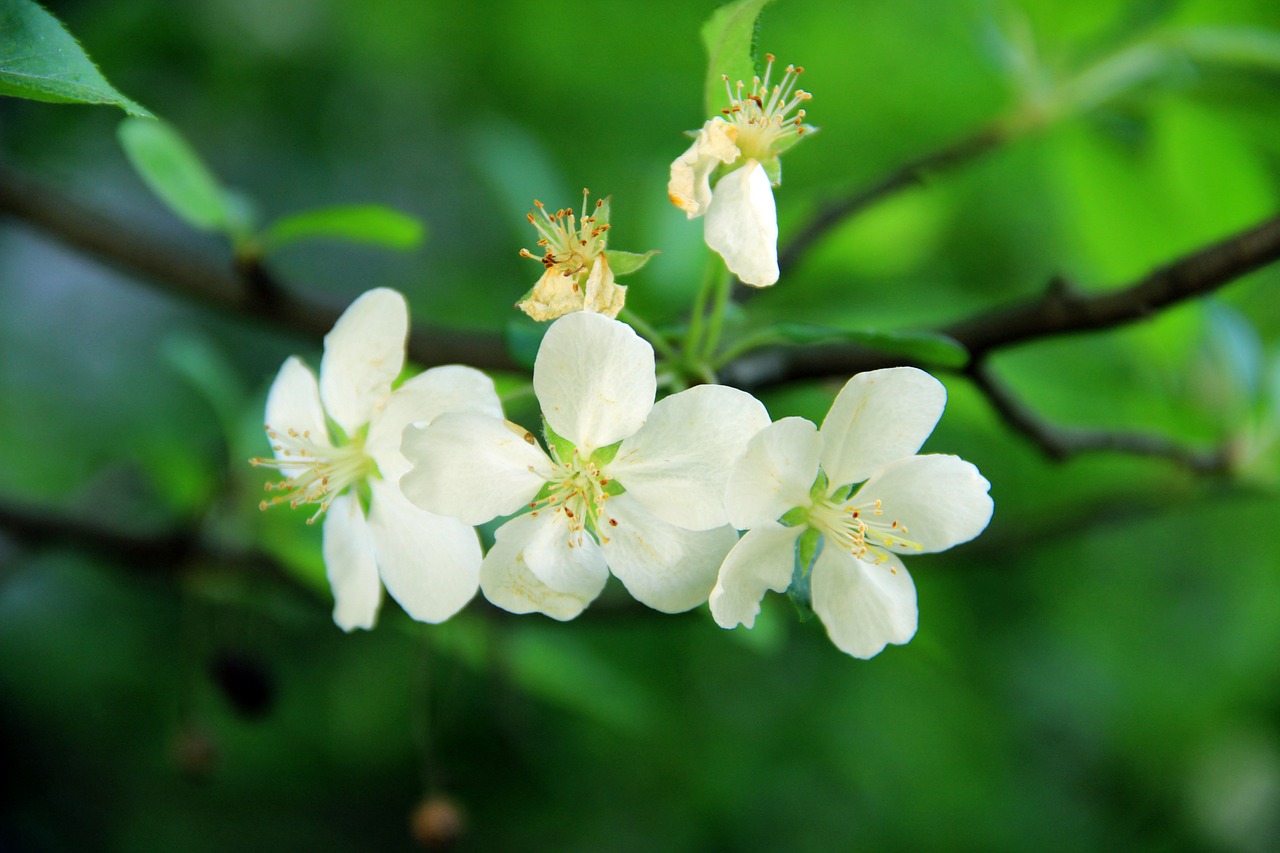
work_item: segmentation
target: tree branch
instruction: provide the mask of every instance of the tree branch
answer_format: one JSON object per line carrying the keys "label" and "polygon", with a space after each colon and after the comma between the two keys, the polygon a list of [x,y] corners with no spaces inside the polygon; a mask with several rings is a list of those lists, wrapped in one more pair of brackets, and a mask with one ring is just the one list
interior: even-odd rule
{"label": "tree branch", "polygon": [[1161,435],[1127,431],[1115,431],[1061,427],[1048,422],[1032,410],[1004,384],[994,376],[985,362],[978,362],[968,370],[967,374],[1005,422],[1032,442],[1052,460],[1062,461],[1083,453],[1112,452],[1165,459],[1198,474],[1223,475],[1229,472],[1230,456],[1226,448],[1209,451],[1187,447]]}
{"label": "tree branch", "polygon": [[[1142,320],[1177,304],[1207,294],[1280,259],[1280,214],[1178,259],[1119,289],[1093,294],[1079,293],[1063,278],[1054,279],[1041,295],[977,314],[931,330],[955,339],[969,351],[971,364],[977,364],[994,351],[1036,340],[1083,332],[1099,331]],[[915,362],[851,344],[772,348],[747,354],[724,368],[722,379],[745,387],[758,388],[795,380],[849,375],[866,370]]]}
{"label": "tree branch", "polygon": [[830,201],[818,208],[780,253],[779,266],[784,275],[799,262],[802,257],[812,246],[845,221],[880,200],[906,188],[923,184],[930,174],[951,169],[977,159],[1004,142],[1009,136],[1003,125],[995,124],[909,162],[870,186],[858,190],[843,198]]}
{"label": "tree branch", "polygon": [[[345,307],[294,294],[260,264],[250,262],[226,263],[173,248],[110,217],[87,208],[52,187],[0,165],[0,212],[25,222],[61,242],[180,297],[216,309],[254,318],[319,340],[333,326]],[[426,365],[464,363],[486,370],[517,370],[521,368],[508,354],[501,335],[415,325],[408,342],[409,358]]]}

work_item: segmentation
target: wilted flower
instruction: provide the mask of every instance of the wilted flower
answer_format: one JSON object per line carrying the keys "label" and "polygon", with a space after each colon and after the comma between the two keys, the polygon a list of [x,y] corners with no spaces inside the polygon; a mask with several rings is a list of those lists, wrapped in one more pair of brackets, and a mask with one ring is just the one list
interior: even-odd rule
{"label": "wilted flower", "polygon": [[[768,55],[765,79],[753,78],[751,91],[744,94],[745,84],[739,80],[734,90],[725,76],[729,107],[703,125],[689,149],[672,163],[668,191],[672,203],[686,212],[690,219],[706,214],[705,237],[708,246],[721,255],[729,269],[748,285],[763,286],[775,284],[779,275],[777,256],[777,217],[771,186],[781,182],[779,155],[797,143],[802,135],[815,129],[804,124],[805,109],[792,110],[812,96],[794,87],[804,69],[788,65],[781,81],[770,88],[770,78],[775,57]],[[712,191],[711,177],[718,172],[721,176]]]}
{"label": "wilted flower", "polygon": [[628,326],[596,314],[580,312],[559,319],[546,332],[534,366],[534,388],[544,416],[549,453],[541,448],[531,433],[500,418],[472,413],[442,415],[428,426],[407,428],[402,448],[414,467],[401,481],[406,497],[421,507],[475,524],[528,509],[502,525],[481,568],[481,589],[491,602],[515,613],[538,611],[561,620],[575,617],[600,593],[611,570],[637,599],[655,609],[678,613],[706,600],[722,560],[738,537],[727,521],[723,495],[730,464],[743,452],[750,437],[770,421],[761,403],[742,391],[717,385],[698,386],[656,402],[654,350]]}
{"label": "wilted flower", "polygon": [[[731,523],[747,532],[726,558],[709,601],[713,615],[721,627],[752,626],[766,588],[782,593],[797,581],[810,586],[812,606],[841,650],[863,659],[876,655],[888,643],[905,644],[916,632],[917,608],[915,586],[897,554],[940,551],[973,538],[987,526],[993,509],[988,483],[972,464],[948,455],[915,455],[943,413],[946,391],[936,379],[917,369],[903,367],[858,374],[846,384],[834,402],[820,430],[802,417],[781,419],[756,435],[730,475],[725,499]],[[807,542],[812,560],[797,560],[797,546]]]}
{"label": "wilted flower", "polygon": [[399,449],[401,434],[408,423],[428,422],[446,411],[473,411],[495,416],[502,412],[491,380],[476,370],[460,366],[436,367],[392,388],[403,367],[409,315],[402,294],[382,287],[364,293],[347,309],[326,338],[319,379],[295,356],[286,360],[269,391],[265,426],[275,457],[250,462],[279,469],[287,478],[266,488],[279,493],[261,505],[316,506],[308,524],[324,516],[323,555],[335,600],[334,621],[345,630],[372,627],[380,604],[382,584],[414,619],[440,623],[463,607],[476,593],[481,552],[475,531],[455,519],[432,515],[407,502],[397,482],[409,466]]}

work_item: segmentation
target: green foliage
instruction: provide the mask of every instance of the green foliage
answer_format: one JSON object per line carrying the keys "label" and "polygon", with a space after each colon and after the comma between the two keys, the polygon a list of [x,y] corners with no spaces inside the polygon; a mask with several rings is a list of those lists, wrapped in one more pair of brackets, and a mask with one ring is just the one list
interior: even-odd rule
{"label": "green foliage", "polygon": [[131,118],[120,123],[118,134],[121,145],[138,174],[161,201],[187,223],[198,229],[242,236],[246,224],[239,217],[235,206],[229,202],[225,190],[191,145],[169,124],[159,119]]}
{"label": "green foliage", "polygon": [[0,0],[0,94],[54,103],[104,104],[117,106],[133,116],[151,116],[146,109],[111,86],[76,40],[55,17],[31,0]]}
{"label": "green foliage", "polygon": [[759,17],[764,8],[772,0],[735,0],[718,7],[702,27],[701,36],[708,58],[707,74],[704,89],[707,117],[718,115],[721,109],[726,106],[724,77],[728,77],[731,85],[741,80],[749,84],[756,73],[756,41]]}
{"label": "green foliage", "polygon": [[421,245],[426,233],[425,227],[418,219],[393,209],[378,205],[341,205],[302,212],[281,218],[265,228],[259,238],[266,253],[291,243],[316,239],[325,239],[368,244],[401,251],[413,249]]}

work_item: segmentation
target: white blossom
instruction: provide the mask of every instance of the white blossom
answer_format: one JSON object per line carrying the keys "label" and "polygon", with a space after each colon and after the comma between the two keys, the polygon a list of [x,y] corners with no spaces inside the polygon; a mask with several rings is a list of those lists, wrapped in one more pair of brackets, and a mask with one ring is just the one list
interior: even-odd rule
{"label": "white blossom", "polygon": [[436,367],[392,388],[403,367],[409,315],[402,294],[383,287],[366,292],[350,306],[326,337],[319,378],[295,356],[286,360],[269,391],[266,409],[266,429],[275,457],[250,461],[279,469],[287,479],[266,485],[276,495],[261,505],[316,506],[308,524],[323,516],[323,555],[335,600],[334,621],[345,630],[373,627],[380,604],[382,584],[413,618],[428,622],[442,622],[463,607],[476,593],[481,552],[475,532],[458,520],[428,513],[407,502],[397,482],[410,465],[398,449],[405,425],[430,421],[444,412],[469,411],[495,415],[501,411],[491,380],[476,370],[460,366]]}
{"label": "white blossom", "polygon": [[[753,626],[765,590],[786,591],[796,577],[809,580],[812,606],[834,642],[841,650],[863,659],[876,655],[888,643],[906,643],[917,628],[917,592],[898,554],[940,551],[975,537],[987,526],[993,510],[988,483],[972,464],[950,455],[915,455],[943,413],[946,391],[936,379],[915,368],[895,368],[859,374],[845,384],[820,428],[800,417],[780,420],[755,435],[729,477],[725,501],[731,523],[747,532],[726,558],[709,601],[713,616],[722,627]],[[807,535],[820,540],[812,567],[798,564],[797,545]]]}
{"label": "white blossom", "polygon": [[549,327],[536,357],[533,385],[543,413],[549,450],[543,450],[529,431],[499,418],[474,413],[444,414],[429,425],[406,428],[402,451],[415,467],[400,480],[405,495],[419,507],[475,525],[526,510],[503,524],[481,568],[481,589],[491,602],[515,613],[540,612],[560,620],[574,618],[601,592],[610,571],[645,605],[668,612],[685,611],[706,600],[724,556],[738,539],[729,525],[723,498],[730,465],[745,449],[748,439],[770,421],[761,403],[742,391],[712,384],[696,387],[656,402],[654,350],[628,326],[595,313],[578,312],[559,319]]}
{"label": "white blossom", "polygon": [[[739,80],[735,91],[725,77],[729,103],[722,116],[711,117],[697,133],[693,145],[671,164],[668,198],[691,219],[706,215],[704,236],[709,247],[721,255],[729,269],[744,282],[755,286],[772,286],[779,277],[777,254],[778,225],[772,186],[780,182],[780,155],[813,128],[804,125],[805,109],[793,110],[812,96],[794,87],[803,69],[788,65],[781,81],[769,87],[774,57],[770,55],[764,79],[754,78],[750,93],[744,92],[745,84]],[[721,173],[713,191],[712,176]]]}

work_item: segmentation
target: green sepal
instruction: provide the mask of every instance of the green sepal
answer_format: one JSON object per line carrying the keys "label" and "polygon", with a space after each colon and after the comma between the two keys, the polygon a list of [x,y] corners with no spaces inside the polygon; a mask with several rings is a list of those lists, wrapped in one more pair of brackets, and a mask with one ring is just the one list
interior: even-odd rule
{"label": "green sepal", "polygon": [[806,124],[801,126],[803,133],[792,133],[782,137],[773,142],[771,146],[771,150],[774,155],[781,155],[809,136],[818,132],[819,128]]}
{"label": "green sepal", "polygon": [[556,488],[556,484],[547,481],[539,490],[537,494],[531,499],[530,504],[537,504],[549,497]]}
{"label": "green sepal", "polygon": [[370,512],[372,497],[372,489],[368,478],[362,478],[353,485],[355,495],[361,506],[363,512],[367,519]]}
{"label": "green sepal", "polygon": [[811,567],[822,545],[822,538],[819,531],[811,529],[802,534],[797,544],[797,557],[792,579],[787,594],[795,607],[799,618],[803,622],[811,619],[815,616],[812,606],[811,581]]}
{"label": "green sepal", "polygon": [[727,75],[732,83],[741,80],[749,84],[756,73],[755,46],[759,15],[770,0],[738,0],[716,8],[701,29],[701,37],[708,54],[708,68],[704,86],[707,115],[719,115],[721,107],[727,106],[723,77]]}
{"label": "green sepal", "polygon": [[615,457],[622,442],[620,441],[613,444],[599,448],[592,453],[589,460],[596,468],[600,468],[610,463]]}
{"label": "green sepal", "polygon": [[616,278],[636,271],[643,267],[653,255],[660,254],[660,250],[653,250],[643,253],[636,253],[618,250],[605,250],[604,254],[609,267]]}
{"label": "green sepal", "polygon": [[778,522],[784,526],[789,527],[794,527],[806,523],[808,519],[808,507],[796,507],[789,510],[778,518]]}
{"label": "green sepal", "polygon": [[606,196],[598,207],[587,211],[587,216],[594,217],[597,221],[597,225],[603,225],[608,224],[609,220],[611,205],[611,196]]}
{"label": "green sepal", "polygon": [[818,500],[826,498],[829,484],[829,478],[823,470],[819,468],[817,475],[809,493],[811,500]]}
{"label": "green sepal", "polygon": [[555,461],[559,464],[565,464],[573,459],[577,449],[573,443],[556,433],[544,419],[543,424],[543,432],[549,449]]}
{"label": "green sepal", "polygon": [[609,496],[618,496],[626,493],[626,489],[616,480],[610,479],[604,487],[602,487],[602,491]]}
{"label": "green sepal", "polygon": [[849,484],[838,489],[830,495],[830,500],[838,503],[847,500],[855,491],[860,484]]}
{"label": "green sepal", "polygon": [[767,177],[772,185],[776,186],[781,183],[781,161],[777,156],[773,156],[761,162],[763,168]]}

